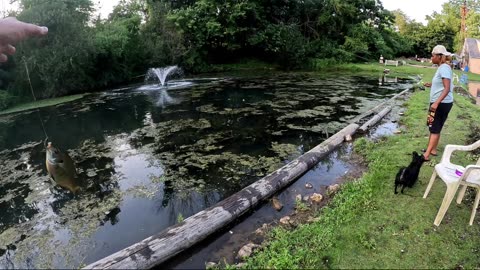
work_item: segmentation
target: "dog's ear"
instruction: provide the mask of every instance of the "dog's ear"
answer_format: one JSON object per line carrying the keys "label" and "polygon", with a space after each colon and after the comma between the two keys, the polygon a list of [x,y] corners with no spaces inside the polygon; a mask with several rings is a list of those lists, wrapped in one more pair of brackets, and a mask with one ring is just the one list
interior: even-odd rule
{"label": "dog's ear", "polygon": [[413,157],[417,157],[420,155],[415,151],[413,151],[412,154]]}

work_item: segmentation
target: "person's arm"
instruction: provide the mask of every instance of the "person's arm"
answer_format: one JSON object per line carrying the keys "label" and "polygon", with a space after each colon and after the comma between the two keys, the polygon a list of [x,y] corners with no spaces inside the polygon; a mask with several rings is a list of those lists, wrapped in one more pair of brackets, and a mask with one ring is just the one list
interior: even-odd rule
{"label": "person's arm", "polygon": [[39,26],[32,24],[22,22],[13,17],[9,17],[4,19],[0,19],[0,62],[4,62],[8,60],[7,54],[10,55],[14,54],[16,50],[14,46],[17,43],[30,37],[47,35],[48,31],[48,28]]}
{"label": "person's arm", "polygon": [[451,79],[446,78],[442,78],[442,82],[444,87],[444,89],[438,99],[432,104],[430,108],[434,111],[438,108],[438,106],[449,93],[450,91]]}

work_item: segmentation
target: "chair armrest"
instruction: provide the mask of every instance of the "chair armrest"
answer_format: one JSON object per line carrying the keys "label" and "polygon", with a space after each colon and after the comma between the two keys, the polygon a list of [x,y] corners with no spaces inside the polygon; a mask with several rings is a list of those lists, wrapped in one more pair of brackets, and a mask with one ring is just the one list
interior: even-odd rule
{"label": "chair armrest", "polygon": [[469,175],[471,171],[476,170],[480,170],[480,165],[468,165],[465,169],[465,171],[463,175],[465,175],[465,177],[468,177],[468,173]]}
{"label": "chair armrest", "polygon": [[453,151],[472,151],[480,147],[480,140],[478,140],[478,141],[470,145],[465,145],[467,146],[461,145],[446,145],[444,152],[442,156],[441,162],[450,162],[450,158]]}

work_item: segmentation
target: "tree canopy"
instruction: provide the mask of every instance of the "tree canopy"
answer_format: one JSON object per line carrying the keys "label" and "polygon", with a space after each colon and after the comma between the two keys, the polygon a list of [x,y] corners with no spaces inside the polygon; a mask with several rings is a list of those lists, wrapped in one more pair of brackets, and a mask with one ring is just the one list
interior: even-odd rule
{"label": "tree canopy", "polygon": [[[309,0],[297,1],[275,0],[121,0],[108,17],[104,19],[97,17],[92,0],[18,0],[20,8],[13,13],[21,20],[47,26],[50,34],[43,38],[30,40],[19,45],[17,53],[9,62],[1,67],[0,106],[8,106],[7,98],[16,101],[29,98],[29,88],[24,65],[29,69],[32,83],[38,97],[51,97],[102,89],[130,82],[134,78],[145,73],[148,68],[176,64],[181,66],[189,72],[207,72],[214,64],[234,62],[246,58],[255,58],[277,64],[284,69],[308,68],[310,60],[319,59],[341,62],[351,62],[376,60],[381,55],[387,58],[416,55],[428,57],[430,49],[437,44],[444,44],[447,48],[458,50],[462,44],[460,33],[460,7],[463,1],[451,0],[443,5],[442,12],[427,16],[427,26],[413,20],[399,10],[391,12],[385,9],[380,0]],[[469,1],[470,14],[467,21],[469,37],[476,37],[480,35],[478,27],[480,4],[473,0]]]}

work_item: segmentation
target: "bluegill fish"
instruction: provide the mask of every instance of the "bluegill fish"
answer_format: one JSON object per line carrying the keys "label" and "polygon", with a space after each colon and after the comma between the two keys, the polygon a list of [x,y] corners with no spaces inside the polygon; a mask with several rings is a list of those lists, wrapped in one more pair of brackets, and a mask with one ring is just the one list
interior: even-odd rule
{"label": "bluegill fish", "polygon": [[61,187],[69,190],[75,194],[81,189],[79,182],[77,178],[75,166],[73,161],[69,155],[61,151],[57,148],[53,146],[50,141],[46,147],[46,167],[49,174],[52,179]]}

